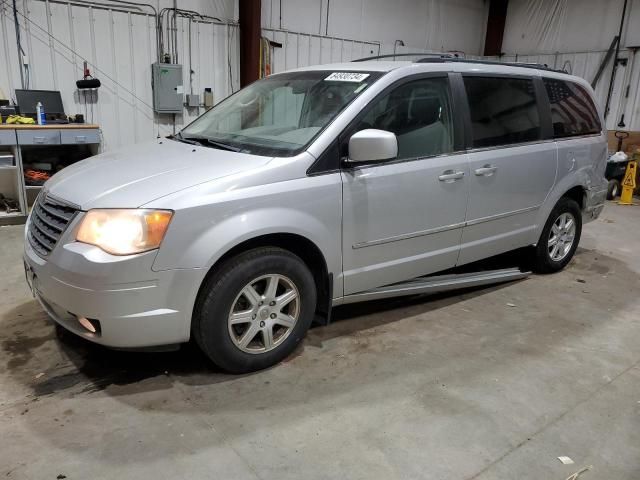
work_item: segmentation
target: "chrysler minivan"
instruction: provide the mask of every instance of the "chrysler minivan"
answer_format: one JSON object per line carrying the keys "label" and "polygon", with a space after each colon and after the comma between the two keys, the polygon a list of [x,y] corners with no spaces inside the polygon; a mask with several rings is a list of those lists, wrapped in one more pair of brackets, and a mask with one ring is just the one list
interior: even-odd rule
{"label": "chrysler minivan", "polygon": [[257,81],[218,104],[174,136],[101,154],[66,168],[46,183],[27,221],[24,256],[27,279],[37,299],[55,322],[90,341],[117,348],[160,347],[194,340],[214,363],[230,372],[247,372],[273,365],[292,352],[315,318],[327,320],[334,305],[420,292],[419,286],[433,278],[453,278],[439,273],[511,250],[529,247],[535,272],[555,272],[566,266],[576,251],[583,224],[599,216],[605,201],[606,136],[591,86],[580,78],[540,66],[471,61],[442,57],[428,57],[415,61],[366,61],[300,68]]}

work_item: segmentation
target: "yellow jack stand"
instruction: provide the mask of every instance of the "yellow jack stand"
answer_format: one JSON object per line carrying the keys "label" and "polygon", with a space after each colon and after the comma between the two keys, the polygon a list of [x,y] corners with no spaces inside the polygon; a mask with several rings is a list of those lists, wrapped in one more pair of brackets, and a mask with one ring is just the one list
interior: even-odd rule
{"label": "yellow jack stand", "polygon": [[624,179],[622,183],[622,191],[619,203],[621,205],[634,205],[633,200],[633,193],[635,189],[636,185],[637,160],[633,160],[628,163]]}

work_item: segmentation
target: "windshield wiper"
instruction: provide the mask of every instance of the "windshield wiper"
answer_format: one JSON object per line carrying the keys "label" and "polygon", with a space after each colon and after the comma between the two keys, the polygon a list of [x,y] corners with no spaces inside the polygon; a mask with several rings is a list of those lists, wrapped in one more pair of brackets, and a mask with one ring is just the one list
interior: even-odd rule
{"label": "windshield wiper", "polygon": [[224,150],[236,152],[240,152],[242,150],[240,148],[236,147],[204,137],[195,136],[189,137],[184,137],[181,133],[177,133],[173,138],[184,143],[195,145],[208,146]]}
{"label": "windshield wiper", "polygon": [[170,136],[168,138],[180,141],[180,142],[195,145],[201,145],[202,143],[194,138],[192,139],[183,137],[181,133],[178,133],[178,134]]}
{"label": "windshield wiper", "polygon": [[241,150],[240,148],[216,141],[206,138],[201,139],[205,141],[206,141],[207,144],[211,146],[225,150],[236,152],[240,152]]}

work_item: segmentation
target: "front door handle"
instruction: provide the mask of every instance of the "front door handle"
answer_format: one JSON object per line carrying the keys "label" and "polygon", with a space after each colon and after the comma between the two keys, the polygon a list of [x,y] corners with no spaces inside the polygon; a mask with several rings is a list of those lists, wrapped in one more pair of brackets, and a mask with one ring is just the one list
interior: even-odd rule
{"label": "front door handle", "polygon": [[462,179],[464,176],[464,172],[462,171],[446,170],[438,177],[439,180],[446,183],[452,183],[459,179]]}
{"label": "front door handle", "polygon": [[475,175],[478,176],[491,176],[496,172],[497,168],[498,167],[488,164],[482,167],[475,170],[474,171]]}

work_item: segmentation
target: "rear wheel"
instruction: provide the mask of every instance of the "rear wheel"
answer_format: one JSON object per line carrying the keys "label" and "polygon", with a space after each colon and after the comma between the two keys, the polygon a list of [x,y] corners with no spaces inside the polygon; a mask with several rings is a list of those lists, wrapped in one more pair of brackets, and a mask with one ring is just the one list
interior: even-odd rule
{"label": "rear wheel", "polygon": [[316,287],[311,273],[299,257],[283,249],[272,247],[265,247],[246,252],[226,262],[203,286],[194,314],[192,330],[195,340],[206,355],[221,368],[234,373],[240,373],[258,370],[276,364],[292,352],[305,334],[313,318],[316,302]]}
{"label": "rear wheel", "polygon": [[580,207],[575,200],[564,196],[558,202],[552,211],[545,225],[535,250],[534,270],[540,273],[551,273],[561,270],[569,263],[577,248],[581,236],[582,218]]}

